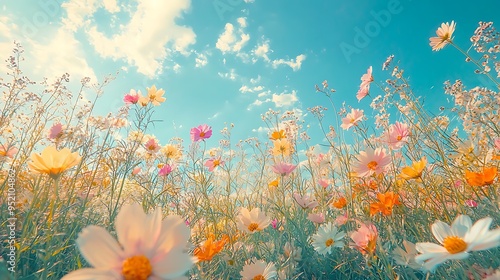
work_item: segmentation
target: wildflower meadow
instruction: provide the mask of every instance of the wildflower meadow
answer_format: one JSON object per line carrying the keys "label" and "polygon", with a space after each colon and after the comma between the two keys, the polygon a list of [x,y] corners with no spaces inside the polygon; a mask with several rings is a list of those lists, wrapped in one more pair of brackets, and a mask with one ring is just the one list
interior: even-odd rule
{"label": "wildflower meadow", "polygon": [[[307,109],[317,122],[305,124],[293,110],[269,110],[260,118],[268,132],[264,138],[235,139],[231,132],[239,122],[226,123],[222,129],[216,130],[222,124],[203,119],[185,135],[162,142],[154,133],[157,120],[153,114],[169,101],[169,87],[152,84],[147,88],[124,89],[120,108],[106,116],[97,114],[95,108],[114,77],[108,77],[97,85],[85,77],[76,91],[69,89],[70,75],[64,75],[54,80],[32,80],[22,72],[28,66],[22,44],[13,44],[7,73],[1,75],[0,130],[0,233],[1,245],[0,279],[124,279],[128,280],[169,279],[500,279],[500,183],[498,172],[500,156],[500,34],[491,22],[481,22],[470,38],[471,47],[455,44],[456,22],[436,23],[436,35],[429,40],[429,48],[440,53],[444,49],[461,53],[463,64],[475,65],[475,76],[487,81],[473,87],[467,86],[460,80],[444,81],[443,96],[450,99],[452,106],[443,104],[440,114],[431,114],[420,96],[415,95],[396,54],[389,56],[386,61],[369,61],[360,76],[357,104],[343,104],[334,84],[322,79],[311,85],[311,96],[318,105]],[[305,128],[309,125],[319,126],[323,133],[321,140],[312,139]],[[90,99],[82,93],[90,88],[96,92]],[[373,113],[356,106],[368,103]]]}

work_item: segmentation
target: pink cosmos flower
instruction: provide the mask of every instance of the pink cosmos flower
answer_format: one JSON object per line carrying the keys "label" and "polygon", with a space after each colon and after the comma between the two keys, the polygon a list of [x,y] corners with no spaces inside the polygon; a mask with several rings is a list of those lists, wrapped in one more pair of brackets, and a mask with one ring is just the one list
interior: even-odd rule
{"label": "pink cosmos flower", "polygon": [[11,146],[4,144],[0,144],[0,157],[7,157],[12,159],[14,156],[18,151],[18,149],[12,146]]}
{"label": "pink cosmos flower", "polygon": [[318,206],[319,205],[317,201],[313,198],[307,195],[301,196],[300,194],[296,193],[293,194],[294,198],[298,205],[303,209],[312,209]]}
{"label": "pink cosmos flower", "polygon": [[467,206],[473,208],[478,206],[478,204],[475,200],[469,199],[470,200],[466,200],[465,203]]}
{"label": "pink cosmos flower", "polygon": [[337,225],[338,226],[344,225],[348,220],[348,216],[347,211],[344,215],[340,215],[336,217],[335,222]]}
{"label": "pink cosmos flower", "polygon": [[357,249],[363,254],[374,254],[376,247],[376,242],[378,235],[377,229],[374,224],[369,224],[359,223],[360,227],[358,230],[351,233],[350,237],[354,243],[350,243],[350,247]]}
{"label": "pink cosmos flower", "polygon": [[205,124],[204,124],[197,127],[191,129],[190,133],[191,137],[192,142],[196,142],[210,138],[212,135],[212,131],[211,127]]}
{"label": "pink cosmos flower", "polygon": [[342,119],[341,129],[342,128],[345,130],[347,130],[353,126],[359,125],[358,124],[358,122],[362,120],[364,116],[364,112],[363,110],[355,109],[351,109],[351,112],[347,114],[345,118]]}
{"label": "pink cosmos flower", "polygon": [[137,166],[132,170],[132,175],[136,175],[140,173],[141,171],[141,167]]}
{"label": "pink cosmos flower", "polygon": [[272,229],[277,229],[278,224],[278,220],[276,218],[271,221],[271,226],[274,228]]}
{"label": "pink cosmos flower", "polygon": [[51,140],[56,139],[62,136],[63,134],[63,125],[60,123],[56,123],[49,129],[48,138]]}
{"label": "pink cosmos flower", "polygon": [[353,165],[353,170],[357,175],[359,177],[366,177],[370,176],[374,174],[380,174],[384,172],[391,162],[390,154],[389,156],[384,148],[378,148],[374,150],[369,148],[365,151],[361,151],[357,158],[358,162]]}
{"label": "pink cosmos flower", "polygon": [[129,93],[125,95],[123,101],[128,105],[135,104],[140,100],[138,99],[142,96],[141,91],[137,92],[133,89],[131,89]]}
{"label": "pink cosmos flower", "polygon": [[293,172],[297,166],[289,163],[281,162],[279,163],[278,163],[273,166],[272,167],[273,172],[274,172],[282,176],[286,176]]}
{"label": "pink cosmos flower", "polygon": [[319,224],[321,224],[325,222],[325,218],[323,213],[309,213],[307,218],[312,222]]}
{"label": "pink cosmos flower", "polygon": [[496,149],[500,150],[500,138],[496,138],[494,142]]}
{"label": "pink cosmos flower", "polygon": [[221,166],[225,163],[220,158],[216,159],[217,158],[211,158],[205,162],[204,166],[208,167],[210,172],[212,172],[217,166]]}
{"label": "pink cosmos flower", "polygon": [[396,150],[400,149],[403,145],[407,143],[410,133],[408,125],[404,123],[396,122],[396,123],[392,125],[389,127],[389,131],[385,133],[384,137],[388,144],[390,148]]}
{"label": "pink cosmos flower", "polygon": [[369,94],[369,91],[370,83],[374,81],[372,74],[372,66],[370,66],[367,71],[367,73],[362,76],[361,79],[360,89],[358,91],[357,96],[358,102]]}
{"label": "pink cosmos flower", "polygon": [[330,157],[326,154],[320,154],[322,153],[318,154],[317,159],[316,157],[316,162],[321,168],[327,166],[331,163],[330,161]]}
{"label": "pink cosmos flower", "polygon": [[151,153],[155,153],[160,150],[161,147],[160,146],[158,143],[158,140],[151,138],[144,144],[146,150]]}
{"label": "pink cosmos flower", "polygon": [[329,186],[330,182],[328,179],[319,179],[318,182],[318,184],[324,188],[327,188]]}
{"label": "pink cosmos flower", "polygon": [[175,165],[165,164],[164,166],[160,168],[158,175],[161,176],[166,176],[170,174],[175,168]]}

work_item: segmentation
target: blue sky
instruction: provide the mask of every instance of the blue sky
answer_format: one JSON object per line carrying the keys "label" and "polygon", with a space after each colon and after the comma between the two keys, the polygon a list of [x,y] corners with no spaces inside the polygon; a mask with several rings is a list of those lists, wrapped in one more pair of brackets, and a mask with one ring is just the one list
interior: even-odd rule
{"label": "blue sky", "polygon": [[[307,112],[307,108],[319,105],[328,106],[326,98],[313,89],[325,79],[337,91],[334,96],[338,106],[345,101],[347,105],[363,109],[370,115],[369,100],[357,101],[355,97],[361,77],[369,66],[373,66],[375,80],[381,83],[389,77],[389,73],[381,71],[381,65],[389,55],[394,54],[417,94],[424,96],[428,109],[433,110],[447,102],[442,87],[444,81],[462,79],[468,87],[486,84],[473,74],[473,65],[464,63],[464,57],[451,46],[433,53],[428,42],[442,22],[456,21],[455,42],[466,49],[471,45],[469,39],[480,21],[500,21],[498,0],[487,0],[479,2],[463,1],[398,0],[380,1],[331,1],[265,0],[142,0],[132,1],[110,0],[22,0],[0,2],[0,53],[2,60],[8,58],[15,39],[26,49],[25,73],[36,79],[43,77],[53,79],[67,71],[75,85],[84,75],[101,81],[105,75],[115,74],[117,79],[107,86],[97,105],[97,112],[102,115],[117,110],[122,104],[123,95],[131,89],[145,91],[152,85],[165,89],[167,101],[156,109],[155,118],[162,120],[153,131],[163,145],[173,136],[189,139],[189,129],[203,123],[211,125],[217,133],[227,123],[234,123],[233,140],[266,135],[260,116],[270,108],[282,111],[295,109],[311,127],[310,133],[316,143],[321,142],[316,123]],[[371,96],[381,94],[380,90],[372,87]],[[91,99],[94,95],[90,90],[86,95]],[[5,70],[3,64],[0,68],[2,75]]]}

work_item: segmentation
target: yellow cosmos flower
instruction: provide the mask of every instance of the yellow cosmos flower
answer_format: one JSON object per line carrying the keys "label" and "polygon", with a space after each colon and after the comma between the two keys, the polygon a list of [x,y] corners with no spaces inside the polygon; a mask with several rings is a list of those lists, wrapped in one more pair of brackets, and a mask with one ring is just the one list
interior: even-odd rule
{"label": "yellow cosmos flower", "polygon": [[285,139],[279,139],[274,141],[274,146],[272,151],[273,155],[278,156],[278,155],[289,156],[292,152],[292,148],[290,143]]}
{"label": "yellow cosmos flower", "polygon": [[56,179],[65,171],[77,165],[81,161],[81,157],[79,156],[77,152],[71,153],[70,149],[66,148],[59,151],[53,146],[49,146],[44,149],[41,154],[33,153],[31,156],[31,162],[28,163],[29,168],[36,173],[44,174],[48,174],[51,178]]}
{"label": "yellow cosmos flower", "polygon": [[419,161],[413,162],[411,166],[403,167],[402,172],[399,176],[401,178],[406,180],[415,179],[420,182],[421,180],[422,173],[426,166],[427,162],[426,157],[424,157]]}
{"label": "yellow cosmos flower", "polygon": [[147,88],[148,94],[148,98],[151,103],[155,106],[158,106],[166,100],[166,98],[161,96],[166,92],[162,89],[157,90],[155,85],[154,84],[151,88]]}

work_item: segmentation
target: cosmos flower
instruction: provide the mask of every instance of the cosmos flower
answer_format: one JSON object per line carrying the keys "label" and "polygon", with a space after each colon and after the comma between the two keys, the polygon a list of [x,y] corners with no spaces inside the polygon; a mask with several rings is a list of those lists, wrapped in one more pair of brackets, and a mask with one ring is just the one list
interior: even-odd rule
{"label": "cosmos flower", "polygon": [[278,130],[280,131],[275,131],[271,134],[270,139],[273,140],[286,139],[285,132],[284,130]]}
{"label": "cosmos flower", "polygon": [[144,145],[144,148],[150,153],[155,153],[160,150],[161,147],[160,146],[157,139],[153,138],[148,139]]}
{"label": "cosmos flower", "polygon": [[278,139],[273,142],[274,146],[272,150],[273,155],[276,156],[289,156],[292,152],[292,147],[289,141],[285,139]]}
{"label": "cosmos flower", "polygon": [[374,174],[380,174],[384,173],[386,169],[389,165],[391,161],[390,155],[387,154],[385,149],[379,147],[374,150],[369,148],[365,151],[361,151],[357,158],[358,162],[353,165],[353,170],[357,175],[359,177],[366,177],[370,176]]}
{"label": "cosmos flower", "polygon": [[213,257],[220,252],[229,241],[229,236],[225,235],[219,241],[215,241],[215,236],[211,233],[210,236],[198,247],[194,249],[193,254],[198,260],[199,262],[212,260]]}
{"label": "cosmos flower", "polygon": [[178,146],[177,145],[167,144],[161,148],[160,151],[163,155],[169,159],[177,160],[181,158],[182,157],[182,153]]}
{"label": "cosmos flower", "polygon": [[51,178],[56,179],[65,171],[79,164],[81,158],[77,152],[71,153],[70,149],[64,148],[59,151],[53,146],[48,146],[43,150],[41,154],[33,153],[31,156],[31,161],[27,163],[29,167],[33,172],[43,174],[48,174]]}
{"label": "cosmos flower", "polygon": [[224,161],[223,161],[219,158],[211,158],[205,162],[204,166],[208,167],[210,172],[212,172],[216,167],[224,165]]}
{"label": "cosmos flower", "polygon": [[411,166],[407,166],[403,168],[399,177],[406,180],[415,179],[421,183],[421,179],[422,173],[426,166],[427,162],[425,155],[421,160],[413,162]]}
{"label": "cosmos flower", "polygon": [[192,128],[190,132],[191,140],[194,142],[196,142],[210,138],[212,135],[212,131],[211,127],[205,124],[201,125],[200,125],[197,127]]}
{"label": "cosmos flower", "polygon": [[332,253],[332,248],[334,247],[341,248],[346,244],[341,240],[345,237],[346,233],[338,230],[336,226],[330,222],[320,226],[316,234],[312,235],[311,240],[312,240],[312,244],[315,250],[320,254],[324,255]]}
{"label": "cosmos flower", "polygon": [[129,105],[138,103],[139,100],[142,95],[140,89],[137,93],[135,89],[131,89],[129,93],[125,95],[123,100],[125,103],[125,104]]}
{"label": "cosmos flower", "polygon": [[52,140],[60,138],[63,134],[63,126],[61,123],[57,123],[53,125],[52,126],[49,130],[48,134],[48,138],[51,140]]}
{"label": "cosmos flower", "polygon": [[272,167],[273,172],[282,176],[286,176],[293,172],[297,166],[289,163],[281,162],[279,163],[278,163],[273,166]]}
{"label": "cosmos flower", "polygon": [[338,209],[342,209],[343,208],[347,205],[347,201],[345,197],[342,196],[340,197],[336,200],[332,202],[332,206]]}
{"label": "cosmos flower", "polygon": [[237,224],[239,229],[244,232],[249,233],[253,233],[257,231],[260,231],[266,228],[270,223],[270,219],[264,214],[266,213],[261,212],[260,208],[254,208],[250,211],[246,208],[241,208],[240,212],[237,218]]}
{"label": "cosmos flower", "polygon": [[441,245],[428,242],[416,244],[416,249],[420,254],[415,257],[416,263],[423,264],[423,268],[428,271],[434,271],[438,265],[448,260],[458,260],[468,258],[469,252],[476,251],[486,250],[500,246],[500,228],[490,231],[489,228],[493,220],[489,217],[478,220],[473,226],[469,216],[465,215],[458,215],[451,226],[441,221],[436,221],[431,227],[433,235]]}
{"label": "cosmos flower", "polygon": [[166,98],[161,96],[166,92],[162,89],[157,90],[155,85],[154,84],[151,88],[147,88],[148,93],[147,97],[151,103],[155,106],[158,106],[166,100]]}
{"label": "cosmos flower", "polygon": [[415,257],[418,253],[416,250],[415,246],[417,246],[413,243],[405,240],[403,240],[403,243],[404,249],[398,246],[392,251],[393,257],[397,264],[401,265],[408,266],[414,269],[419,269],[421,268],[421,264],[416,263],[415,258]]}
{"label": "cosmos flower", "polygon": [[272,262],[268,263],[262,260],[256,260],[251,263],[245,265],[240,273],[242,280],[265,280],[276,279],[277,275],[276,267]]}
{"label": "cosmos flower", "polygon": [[489,185],[493,184],[494,181],[497,175],[497,167],[484,167],[482,172],[474,172],[467,170],[465,171],[465,175],[467,183],[473,187],[477,187]]}
{"label": "cosmos flower", "polygon": [[363,118],[364,116],[364,112],[363,110],[355,109],[351,109],[351,112],[347,114],[345,118],[342,119],[341,129],[342,128],[345,130],[347,130],[353,126],[357,126],[359,121],[360,122]]}
{"label": "cosmos flower", "polygon": [[18,151],[18,150],[16,147],[4,144],[0,144],[0,157],[7,157],[12,159],[14,156]]}
{"label": "cosmos flower", "polygon": [[362,254],[372,254],[375,252],[377,239],[378,237],[378,232],[376,227],[372,224],[368,224],[360,223],[358,230],[351,233],[350,237],[354,243],[351,243],[349,247],[358,249]]}
{"label": "cosmos flower", "polygon": [[190,231],[181,217],[172,215],[168,216],[162,221],[162,213],[160,207],[147,216],[139,204],[124,205],[116,217],[115,224],[118,242],[103,228],[98,226],[89,226],[83,229],[76,242],[81,253],[87,261],[94,268],[86,268],[74,271],[62,278],[62,280],[91,279],[133,279],[137,280],[156,279],[174,279],[183,275],[191,268],[196,259],[186,252]]}
{"label": "cosmos flower", "polygon": [[375,81],[372,75],[372,66],[370,66],[367,71],[367,73],[362,76],[361,79],[360,89],[358,91],[357,96],[358,102],[369,94],[369,90],[371,82]]}
{"label": "cosmos flower", "polygon": [[276,188],[279,184],[279,180],[278,178],[268,183],[269,188],[270,187],[272,187]]}
{"label": "cosmos flower", "polygon": [[398,150],[399,149],[406,144],[410,135],[410,131],[408,125],[408,124],[398,122],[394,122],[396,123],[390,126],[388,131],[384,134],[383,139],[388,142],[387,143],[390,148],[394,150]]}
{"label": "cosmos flower", "polygon": [[137,166],[132,170],[132,175],[136,175],[140,173],[141,171],[141,167]]}
{"label": "cosmos flower", "polygon": [[325,222],[325,217],[323,213],[309,213],[307,219],[314,223],[321,224]]}
{"label": "cosmos flower", "polygon": [[447,23],[442,23],[441,25],[436,32],[437,36],[438,37],[431,37],[430,40],[430,47],[431,45],[433,51],[438,51],[445,47],[448,43],[452,41],[452,36],[456,25],[454,21],[452,21],[450,25],[447,21]]}
{"label": "cosmos flower", "polygon": [[380,193],[377,194],[378,202],[371,203],[370,206],[370,215],[373,215],[379,212],[386,216],[390,215],[392,214],[392,210],[395,205],[400,205],[401,203],[399,200],[398,196],[396,195],[392,192],[388,192],[384,194]]}
{"label": "cosmos flower", "polygon": [[328,179],[324,179],[322,178],[318,180],[318,184],[324,188],[327,188],[329,186],[330,182]]}
{"label": "cosmos flower", "polygon": [[296,193],[295,192],[293,196],[298,205],[303,209],[312,209],[318,206],[319,205],[317,201],[313,198],[307,195],[301,196],[300,194]]}
{"label": "cosmos flower", "polygon": [[168,164],[164,164],[164,165],[160,167],[160,169],[158,173],[159,176],[166,176],[170,174],[175,168],[175,166],[173,165]]}

